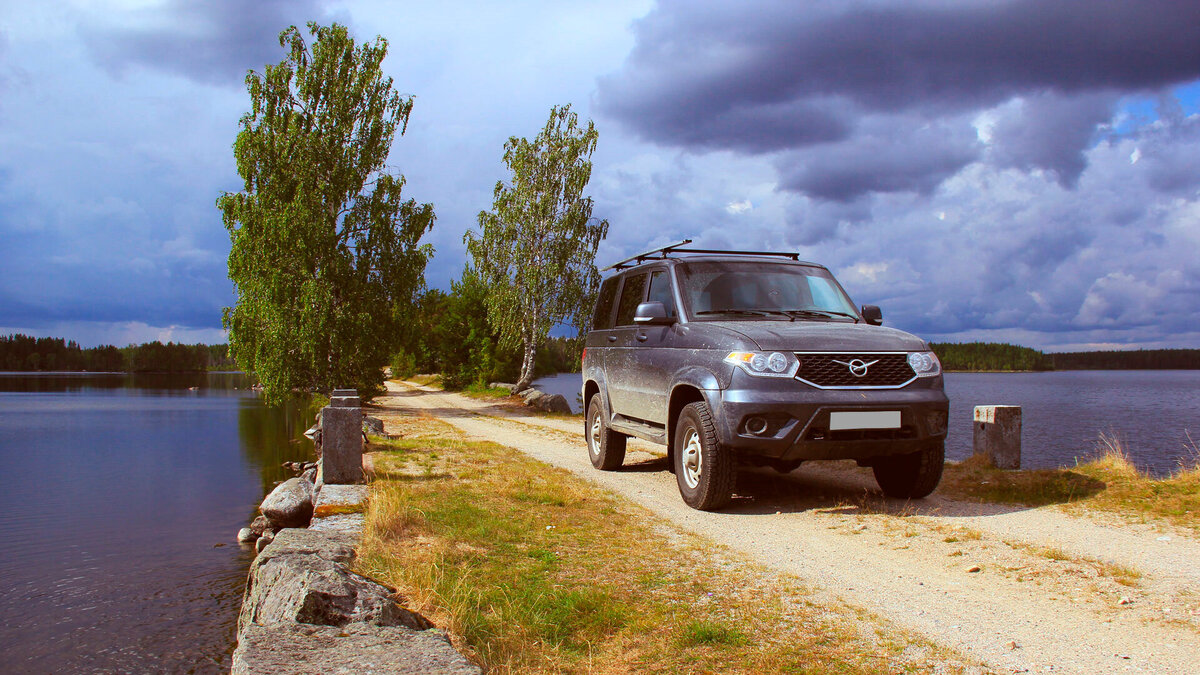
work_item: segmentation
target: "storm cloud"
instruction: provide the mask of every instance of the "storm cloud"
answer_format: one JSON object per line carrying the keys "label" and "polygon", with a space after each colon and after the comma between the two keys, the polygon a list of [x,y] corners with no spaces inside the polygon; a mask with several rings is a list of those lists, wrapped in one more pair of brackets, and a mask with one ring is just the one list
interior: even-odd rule
{"label": "storm cloud", "polygon": [[936,125],[999,108],[990,156],[1000,165],[1049,170],[1068,186],[1082,173],[1082,154],[1122,94],[1154,91],[1200,76],[1200,4],[1164,0],[1140,1],[887,2],[749,3],[697,3],[666,0],[634,26],[638,42],[620,72],[599,79],[597,106],[646,141],[698,151],[724,149],[753,154],[837,145],[837,149],[795,154],[781,166],[782,188],[841,201],[871,192],[926,191],[970,161],[971,150],[939,141],[927,152],[916,151],[907,132],[914,118]]}
{"label": "storm cloud", "polygon": [[249,69],[261,69],[263,64],[280,61],[280,49],[277,38],[280,31],[290,25],[304,26],[307,22],[324,17],[324,0],[255,0],[249,3],[242,0],[171,0],[161,5],[148,7],[121,15],[122,23],[107,26],[101,21],[81,28],[80,33],[94,60],[110,72],[119,73],[134,65],[173,72],[205,84],[240,85]]}

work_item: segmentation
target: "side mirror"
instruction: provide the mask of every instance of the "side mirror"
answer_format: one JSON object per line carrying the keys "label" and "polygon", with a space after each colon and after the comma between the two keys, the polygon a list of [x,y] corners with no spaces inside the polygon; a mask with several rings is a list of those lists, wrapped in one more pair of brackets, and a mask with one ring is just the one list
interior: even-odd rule
{"label": "side mirror", "polygon": [[634,323],[638,325],[670,325],[676,323],[676,319],[667,315],[666,309],[662,302],[653,301],[639,304],[635,312],[634,319]]}
{"label": "side mirror", "polygon": [[877,306],[873,305],[864,305],[861,309],[861,313],[866,323],[874,326],[882,325],[883,321],[881,309]]}

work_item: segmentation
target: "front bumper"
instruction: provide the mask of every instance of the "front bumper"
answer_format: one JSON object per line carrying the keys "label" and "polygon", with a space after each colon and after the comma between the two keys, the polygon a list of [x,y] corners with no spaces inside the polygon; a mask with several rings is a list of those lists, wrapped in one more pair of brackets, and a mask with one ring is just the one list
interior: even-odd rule
{"label": "front bumper", "polygon": [[[901,389],[873,390],[817,389],[790,378],[756,378],[737,371],[729,388],[720,391],[715,418],[722,444],[744,453],[788,461],[814,459],[862,459],[914,452],[946,436],[949,405],[941,376],[919,379]],[[830,429],[830,414],[837,412],[876,412],[897,410],[900,414],[900,428],[876,429]]]}

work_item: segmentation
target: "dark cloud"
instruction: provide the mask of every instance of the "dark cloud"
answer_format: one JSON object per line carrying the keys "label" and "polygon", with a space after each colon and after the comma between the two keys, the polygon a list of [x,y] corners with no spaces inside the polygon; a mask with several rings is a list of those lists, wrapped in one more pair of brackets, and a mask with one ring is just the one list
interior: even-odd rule
{"label": "dark cloud", "polygon": [[[784,186],[815,196],[846,200],[867,191],[927,191],[971,158],[958,147],[909,154],[903,127],[914,116],[931,122],[986,111],[1012,100],[1025,101],[997,126],[995,160],[1005,166],[1051,170],[1066,185],[1073,185],[1084,168],[1082,153],[1122,93],[1155,91],[1200,76],[1200,4],[1173,0],[1034,0],[962,2],[828,2],[799,5],[781,2],[705,3],[664,0],[634,27],[638,44],[619,73],[599,79],[597,107],[649,141],[696,150],[728,149],[755,154],[839,143],[812,156],[835,165],[821,172],[810,162],[784,166]],[[859,141],[863,119],[897,116],[893,150],[886,136]]]}
{"label": "dark cloud", "polygon": [[1092,141],[1098,126],[1110,120],[1119,96],[1108,93],[1085,94],[1069,97],[1051,93],[1042,93],[1016,102],[1013,109],[999,119],[993,129],[993,159],[1001,166],[1010,166],[1024,170],[1041,169],[1052,171],[1061,183],[1073,187],[1086,165],[1084,149]]}
{"label": "dark cloud", "polygon": [[117,18],[136,24],[107,25],[97,24],[79,29],[84,41],[94,60],[106,70],[120,72],[133,65],[175,72],[202,83],[223,85],[240,84],[249,69],[261,70],[265,64],[278,62],[282,57],[278,34],[290,25],[304,26],[308,21],[324,19],[326,0],[253,0],[215,0],[209,1],[169,0],[164,5],[150,9],[132,11]]}
{"label": "dark cloud", "polygon": [[871,192],[915,192],[927,194],[945,179],[979,156],[980,149],[974,129],[966,125],[926,125],[908,129],[893,123],[873,133],[866,133],[842,143],[825,144],[786,155],[779,161],[781,189],[806,193],[816,198],[847,202]]}

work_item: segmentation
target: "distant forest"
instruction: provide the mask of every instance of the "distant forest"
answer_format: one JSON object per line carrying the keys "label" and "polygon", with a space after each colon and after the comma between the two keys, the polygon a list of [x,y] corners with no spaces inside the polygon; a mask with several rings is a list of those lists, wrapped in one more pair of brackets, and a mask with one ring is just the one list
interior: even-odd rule
{"label": "distant forest", "polygon": [[1029,348],[1009,344],[975,342],[971,343],[933,343],[931,346],[941,361],[944,369],[954,371],[1036,371],[1059,370],[1187,369],[1200,369],[1200,349],[1186,349],[1045,353]]}
{"label": "distant forest", "polygon": [[236,364],[228,355],[227,345],[182,344],[153,342],[119,348],[109,345],[86,349],[81,348],[76,342],[57,338],[37,338],[20,334],[0,336],[0,370],[29,372],[42,371],[139,372],[174,373],[229,369],[236,369]]}

